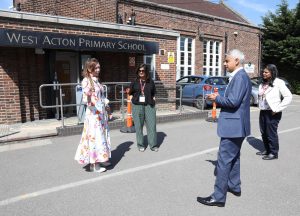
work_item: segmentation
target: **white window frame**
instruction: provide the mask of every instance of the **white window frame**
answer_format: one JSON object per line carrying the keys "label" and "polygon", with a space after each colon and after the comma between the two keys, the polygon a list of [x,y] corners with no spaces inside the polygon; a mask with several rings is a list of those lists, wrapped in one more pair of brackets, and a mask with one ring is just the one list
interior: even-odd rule
{"label": "white window frame", "polygon": [[[144,55],[143,62],[145,64],[146,64],[149,70],[150,76],[153,79],[151,80],[156,80],[156,63],[155,58],[156,60],[156,55],[154,54],[152,55]],[[147,58],[151,58],[151,62],[149,65],[147,62]]]}
{"label": "white window frame", "polygon": [[[190,75],[194,75],[195,73],[194,67],[195,63],[195,40],[194,38],[181,36],[177,38],[177,65],[176,80],[177,80],[184,76]],[[191,47],[191,51],[188,51],[188,40],[191,39],[192,41]],[[184,50],[181,50],[181,39],[185,40],[184,41]],[[184,58],[184,62],[185,63],[181,64],[181,53],[183,53]],[[189,52],[191,55],[191,64],[187,64],[189,63],[188,60]],[[183,72],[182,74],[181,68],[183,68]],[[189,70],[190,68],[190,72],[189,74]]]}
{"label": "white window frame", "polygon": [[[203,75],[217,76],[221,76],[222,72],[222,64],[221,60],[222,54],[221,56],[222,48],[222,43],[221,41],[205,39],[203,42]],[[217,42],[219,45],[218,50],[218,54],[217,51]],[[212,43],[212,51],[210,50],[210,46]],[[206,53],[204,49],[204,48],[206,44]],[[210,65],[210,62],[212,61],[212,65]],[[212,54],[212,59],[210,57]],[[218,59],[217,61],[217,57],[218,55]],[[206,65],[205,63],[206,61]]]}

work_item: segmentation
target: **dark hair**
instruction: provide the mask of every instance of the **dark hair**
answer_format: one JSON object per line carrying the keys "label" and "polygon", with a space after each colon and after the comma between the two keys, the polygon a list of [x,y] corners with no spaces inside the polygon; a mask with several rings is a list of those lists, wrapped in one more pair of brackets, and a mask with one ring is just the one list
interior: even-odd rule
{"label": "dark hair", "polygon": [[[263,83],[267,83],[271,86],[273,86],[273,83],[276,78],[278,75],[278,71],[276,65],[272,64],[269,64],[265,66],[265,70],[266,69],[271,72],[271,79],[269,80],[263,80]],[[262,74],[261,75],[262,77]]]}
{"label": "dark hair", "polygon": [[98,60],[95,58],[90,58],[92,59],[87,59],[85,63],[84,68],[82,74],[83,77],[89,77],[91,72],[95,71],[95,69],[98,63],[99,64],[100,64]]}
{"label": "dark hair", "polygon": [[141,78],[139,76],[139,70],[142,68],[144,68],[145,72],[144,70],[146,76],[146,80],[149,80],[150,78],[150,76],[147,65],[143,63],[144,64],[140,64],[137,68],[136,73],[136,79],[137,79]]}

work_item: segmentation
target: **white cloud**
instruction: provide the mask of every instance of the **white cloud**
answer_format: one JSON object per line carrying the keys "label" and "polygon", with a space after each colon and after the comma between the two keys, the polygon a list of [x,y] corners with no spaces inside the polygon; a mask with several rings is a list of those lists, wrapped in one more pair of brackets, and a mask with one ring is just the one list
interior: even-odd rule
{"label": "white cloud", "polygon": [[267,8],[269,7],[263,4],[257,3],[256,3],[244,0],[236,0],[236,3],[246,8],[248,8],[256,11],[260,13],[264,13],[264,14],[273,9],[269,8]]}

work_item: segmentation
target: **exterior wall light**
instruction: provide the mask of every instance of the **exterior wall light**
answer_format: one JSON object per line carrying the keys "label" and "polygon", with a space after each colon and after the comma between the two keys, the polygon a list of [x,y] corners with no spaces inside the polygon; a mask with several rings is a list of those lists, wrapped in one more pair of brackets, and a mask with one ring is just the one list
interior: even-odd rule
{"label": "exterior wall light", "polygon": [[136,15],[133,9],[132,8],[132,12],[130,16],[127,21],[127,24],[130,25],[135,25],[136,21]]}
{"label": "exterior wall light", "polygon": [[202,31],[201,33],[200,26],[198,26],[198,36],[200,41],[203,41],[205,35]]}

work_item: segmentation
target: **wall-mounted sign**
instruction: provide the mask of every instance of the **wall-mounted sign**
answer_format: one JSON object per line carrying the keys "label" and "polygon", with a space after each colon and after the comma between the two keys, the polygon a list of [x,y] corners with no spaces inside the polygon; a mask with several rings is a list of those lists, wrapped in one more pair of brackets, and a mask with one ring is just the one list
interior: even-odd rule
{"label": "wall-mounted sign", "polygon": [[135,57],[129,57],[129,67],[135,67]]}
{"label": "wall-mounted sign", "polygon": [[174,52],[168,52],[168,63],[174,63],[175,61],[175,56]]}
{"label": "wall-mounted sign", "polygon": [[61,34],[57,33],[39,32],[23,31],[8,29],[0,29],[0,45],[6,46],[21,47],[35,48],[52,49],[61,49],[82,50],[99,51],[122,52],[132,53],[153,54],[158,54],[159,46],[157,42],[153,42],[115,38],[96,37],[81,35]]}
{"label": "wall-mounted sign", "polygon": [[247,73],[254,73],[255,71],[255,65],[253,64],[244,64],[244,68]]}
{"label": "wall-mounted sign", "polygon": [[170,66],[169,68],[169,64],[161,64],[161,69],[164,70],[169,70]]}

